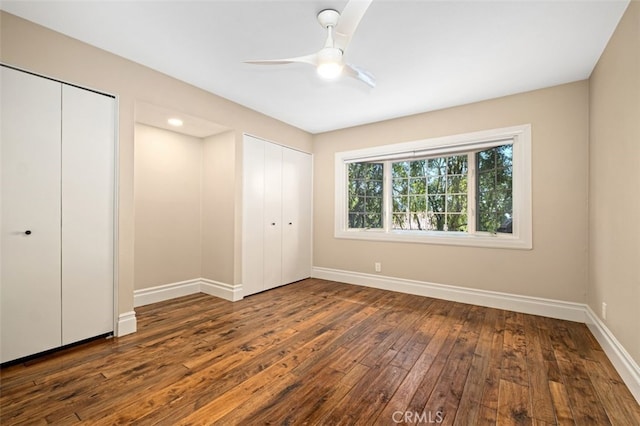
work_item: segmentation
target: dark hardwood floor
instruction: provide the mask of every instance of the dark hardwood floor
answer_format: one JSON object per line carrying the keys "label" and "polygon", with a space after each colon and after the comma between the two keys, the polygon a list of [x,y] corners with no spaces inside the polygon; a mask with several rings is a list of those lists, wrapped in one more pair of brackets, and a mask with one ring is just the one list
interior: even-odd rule
{"label": "dark hardwood floor", "polygon": [[433,424],[640,425],[640,408],[587,328],[582,324],[313,279],[258,294],[234,303],[200,294],[137,308],[138,332],[121,338],[96,341],[0,370],[0,424],[221,424],[226,425],[293,424]]}

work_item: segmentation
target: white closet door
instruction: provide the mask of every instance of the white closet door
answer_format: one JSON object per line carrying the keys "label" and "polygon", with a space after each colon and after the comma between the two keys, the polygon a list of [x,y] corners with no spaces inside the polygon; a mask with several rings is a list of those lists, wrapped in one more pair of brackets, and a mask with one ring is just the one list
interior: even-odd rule
{"label": "white closet door", "polygon": [[264,202],[265,221],[264,238],[264,286],[266,290],[283,284],[282,277],[282,160],[282,153],[283,149],[281,146],[269,143],[265,143]]}
{"label": "white closet door", "polygon": [[114,98],[63,84],[62,143],[62,343],[67,344],[113,331],[113,296],[114,186]]}
{"label": "white closet door", "polygon": [[282,185],[283,208],[282,265],[283,283],[289,283],[310,277],[311,267],[311,205],[312,183],[312,170],[311,155],[290,149],[283,148]]}
{"label": "white closet door", "polygon": [[264,180],[265,166],[265,142],[245,134],[243,145],[243,233],[242,278],[244,295],[254,294],[264,290],[263,270],[264,266],[264,230],[265,226],[264,211],[264,196],[265,184]]}
{"label": "white closet door", "polygon": [[1,211],[1,215],[0,358],[4,362],[60,346],[61,342],[60,281],[60,133],[61,84],[0,66],[1,80]]}

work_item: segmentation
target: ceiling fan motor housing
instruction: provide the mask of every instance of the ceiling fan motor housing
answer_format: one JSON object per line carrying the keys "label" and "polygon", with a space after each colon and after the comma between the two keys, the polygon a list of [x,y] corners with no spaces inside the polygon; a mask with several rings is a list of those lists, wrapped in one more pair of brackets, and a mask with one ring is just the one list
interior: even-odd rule
{"label": "ceiling fan motor housing", "polygon": [[317,18],[319,22],[323,27],[323,28],[334,27],[336,26],[340,15],[336,10],[330,9],[326,9],[318,12]]}

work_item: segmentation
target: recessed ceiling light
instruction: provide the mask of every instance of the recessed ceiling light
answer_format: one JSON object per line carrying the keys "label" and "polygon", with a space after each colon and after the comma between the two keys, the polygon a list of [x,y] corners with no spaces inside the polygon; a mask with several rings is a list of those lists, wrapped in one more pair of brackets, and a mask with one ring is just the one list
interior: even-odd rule
{"label": "recessed ceiling light", "polygon": [[183,121],[181,119],[177,118],[169,118],[168,120],[168,124],[172,126],[179,127],[183,125]]}

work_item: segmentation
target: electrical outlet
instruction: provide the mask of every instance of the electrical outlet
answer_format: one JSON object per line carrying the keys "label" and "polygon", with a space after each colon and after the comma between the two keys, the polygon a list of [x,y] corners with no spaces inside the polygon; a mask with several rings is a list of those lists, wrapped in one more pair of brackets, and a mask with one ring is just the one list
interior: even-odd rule
{"label": "electrical outlet", "polygon": [[607,304],[604,302],[602,302],[602,307],[601,312],[603,321],[604,320],[606,320],[607,308]]}
{"label": "electrical outlet", "polygon": [[375,270],[375,272],[381,272],[381,263],[379,262],[375,262],[374,266]]}

